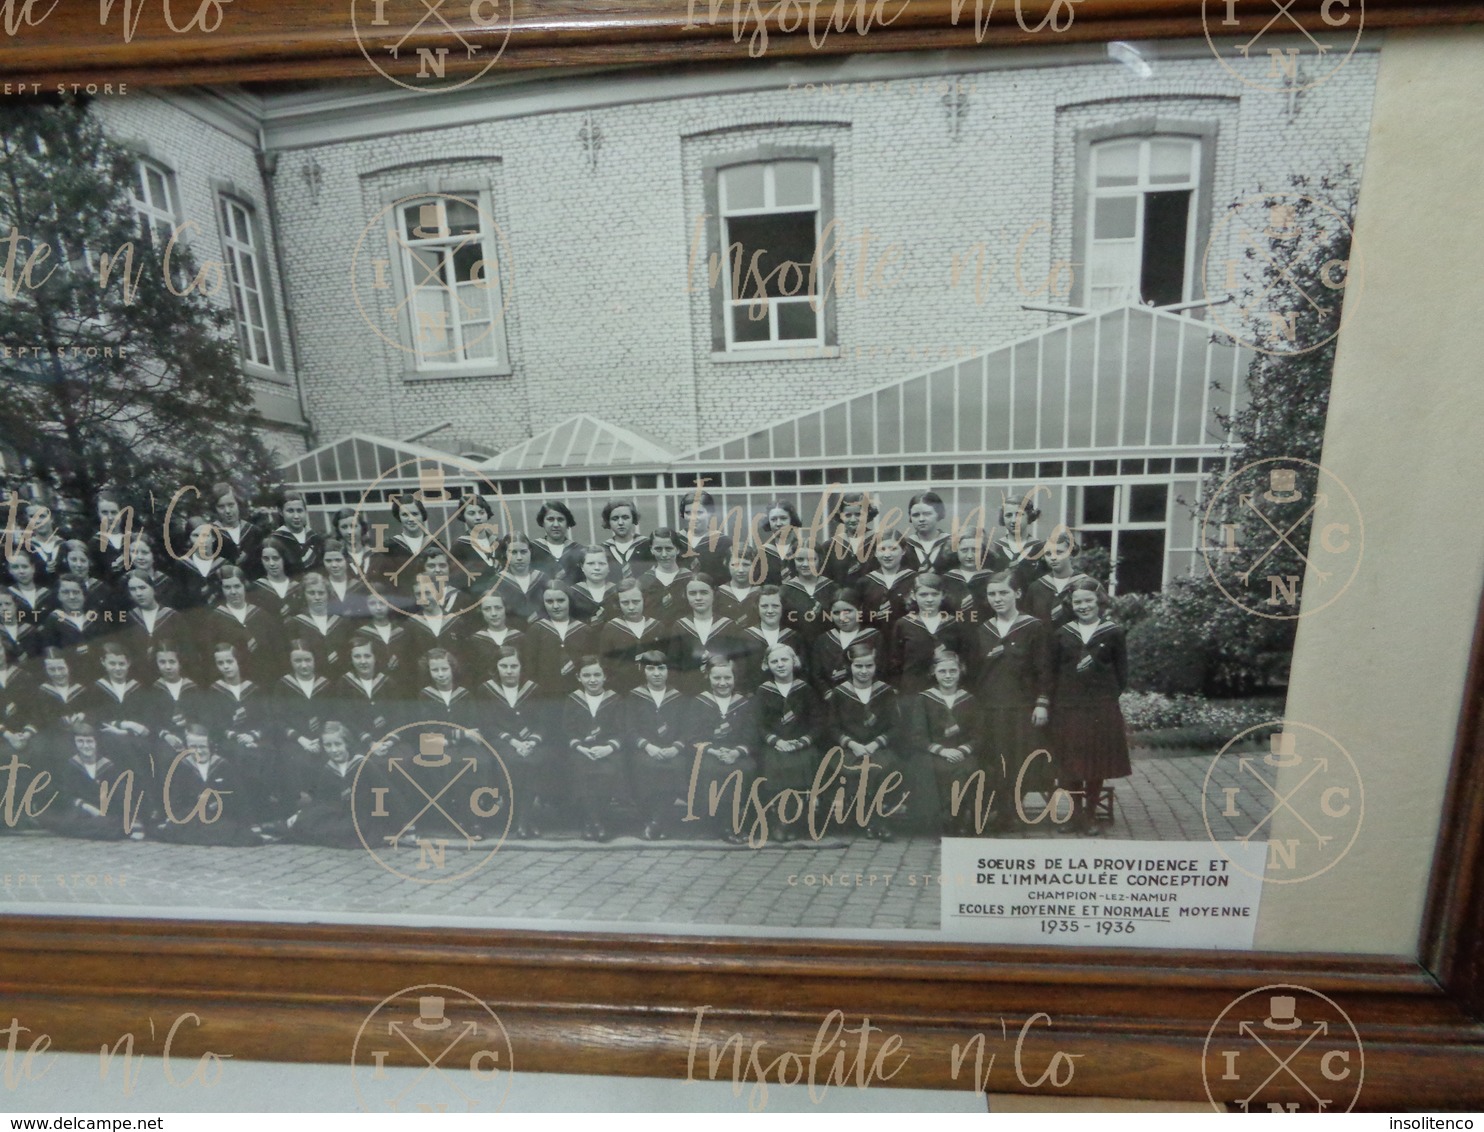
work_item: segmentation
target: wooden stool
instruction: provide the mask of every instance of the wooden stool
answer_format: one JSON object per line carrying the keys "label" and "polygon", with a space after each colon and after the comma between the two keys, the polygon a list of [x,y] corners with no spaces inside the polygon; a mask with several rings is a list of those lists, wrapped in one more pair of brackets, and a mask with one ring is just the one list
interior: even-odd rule
{"label": "wooden stool", "polygon": [[1095,820],[1110,823],[1115,820],[1115,788],[1106,784],[1101,790],[1093,805],[1092,812]]}

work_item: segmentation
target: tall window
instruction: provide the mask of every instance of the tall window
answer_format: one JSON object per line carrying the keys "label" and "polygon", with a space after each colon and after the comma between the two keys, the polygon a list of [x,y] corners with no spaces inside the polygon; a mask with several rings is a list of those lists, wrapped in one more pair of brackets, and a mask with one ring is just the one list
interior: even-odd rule
{"label": "tall window", "polygon": [[719,170],[718,191],[723,259],[726,349],[735,350],[770,346],[821,343],[824,339],[824,305],[821,294],[825,272],[814,265],[821,232],[821,191],[819,163],[808,160],[782,160],[729,166]]}
{"label": "tall window", "polygon": [[136,166],[136,181],[132,190],[133,202],[144,239],[158,248],[162,253],[175,233],[178,213],[173,174],[166,168],[150,160],[140,158]]}
{"label": "tall window", "polygon": [[1113,573],[1114,591],[1118,593],[1156,593],[1163,587],[1168,524],[1169,484],[1103,484],[1082,486],[1075,490],[1074,525],[1087,546],[1101,546],[1109,552]]}
{"label": "tall window", "polygon": [[220,199],[221,226],[229,283],[243,360],[271,369],[276,368],[267,293],[269,285],[257,239],[255,214],[251,206],[235,198],[223,195]]}
{"label": "tall window", "polygon": [[1092,145],[1088,195],[1087,238],[1088,305],[1094,310],[1129,302],[1142,302],[1157,306],[1173,305],[1188,299],[1194,269],[1196,220],[1194,207],[1200,167],[1200,142],[1192,138],[1158,137],[1111,140]]}
{"label": "tall window", "polygon": [[403,276],[407,286],[406,302],[418,368],[439,369],[454,367],[476,368],[504,360],[505,349],[498,254],[487,211],[480,208],[477,194],[445,194],[431,199],[411,201],[400,205],[397,241],[401,248]]}

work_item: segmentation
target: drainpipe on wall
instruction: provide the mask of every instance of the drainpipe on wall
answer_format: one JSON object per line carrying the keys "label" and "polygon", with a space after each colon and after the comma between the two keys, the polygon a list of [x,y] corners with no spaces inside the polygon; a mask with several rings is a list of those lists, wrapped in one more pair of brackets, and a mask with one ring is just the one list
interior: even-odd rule
{"label": "drainpipe on wall", "polygon": [[290,359],[301,417],[306,423],[306,445],[310,450],[317,446],[316,431],[309,417],[303,386],[297,324],[291,297],[279,233],[279,215],[274,183],[279,157],[278,153],[268,151],[262,124],[257,126],[258,146],[258,164],[267,204],[269,229],[288,339]]}

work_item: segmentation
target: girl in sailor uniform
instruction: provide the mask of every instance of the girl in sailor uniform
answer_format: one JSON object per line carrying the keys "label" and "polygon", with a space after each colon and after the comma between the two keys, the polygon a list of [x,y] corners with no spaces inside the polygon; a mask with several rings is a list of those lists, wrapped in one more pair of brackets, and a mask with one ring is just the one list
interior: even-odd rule
{"label": "girl in sailor uniform", "polygon": [[404,620],[410,639],[409,645],[417,656],[432,648],[458,649],[464,633],[463,614],[448,611],[441,602],[435,583],[425,574],[420,576],[414,591],[415,611]]}
{"label": "girl in sailor uniform", "polygon": [[474,597],[480,597],[494,587],[500,578],[503,567],[501,556],[501,526],[496,520],[496,513],[488,498],[470,491],[463,497],[458,516],[465,529],[458,538],[453,548],[454,557],[462,568],[459,572],[462,587]]}
{"label": "girl in sailor uniform", "polygon": [[[867,775],[866,795],[874,798],[881,782],[889,773],[899,773],[896,751],[900,724],[897,691],[877,677],[877,652],[871,644],[857,641],[848,651],[850,679],[832,689],[824,701],[828,719],[828,741],[842,750],[844,772],[857,774],[867,758],[872,765]],[[892,840],[890,821],[899,820],[903,807],[900,803],[884,816],[873,812],[863,831],[868,839]]]}
{"label": "girl in sailor uniform", "polygon": [[684,597],[685,586],[693,575],[691,570],[681,568],[678,564],[681,543],[678,534],[668,527],[659,527],[650,536],[650,552],[654,564],[640,576],[640,586],[645,594],[649,616],[668,626],[684,614],[688,607]]}
{"label": "girl in sailor uniform", "polygon": [[1058,784],[1072,793],[1078,804],[1077,820],[1072,827],[1089,836],[1102,832],[1093,817],[1105,780],[1131,775],[1125,724],[1118,699],[1128,684],[1127,642],[1122,627],[1105,617],[1110,599],[1101,585],[1086,576],[1072,583],[1070,601],[1074,619],[1060,626],[1053,634],[1052,733]]}
{"label": "girl in sailor uniform", "polygon": [[215,527],[203,517],[196,516],[187,521],[188,552],[176,560],[176,576],[180,586],[180,609],[210,608],[220,600],[220,570],[231,563],[219,553],[223,542]]}
{"label": "girl in sailor uniform", "polygon": [[[737,687],[736,660],[718,657],[711,659],[706,668],[707,688],[694,699],[692,740],[701,746],[698,768],[686,820],[699,819],[702,829],[737,845],[747,841],[746,822],[740,815],[757,773],[761,746],[755,702]],[[710,799],[715,792],[718,800],[714,816]],[[733,799],[739,799],[734,823]]]}
{"label": "girl in sailor uniform", "polygon": [[[295,639],[287,644],[288,669],[273,686],[271,718],[274,722],[276,755],[270,777],[273,796],[285,807],[292,805],[291,785],[319,752],[319,734],[334,704],[331,682],[318,672],[318,659],[307,641]],[[282,811],[268,815],[274,819],[286,816]]]}
{"label": "girl in sailor uniform", "polygon": [[581,579],[568,587],[572,605],[572,617],[598,626],[617,615],[615,585],[610,579],[610,561],[603,547],[589,546],[584,548],[581,563]]}
{"label": "girl in sailor uniform", "polygon": [[706,662],[713,657],[732,657],[738,650],[738,626],[729,619],[715,613],[715,589],[711,578],[703,573],[696,573],[686,583],[685,594],[690,613],[676,621],[671,631],[668,652],[675,671],[675,687],[685,694],[695,694],[702,690]]}
{"label": "girl in sailor uniform", "polygon": [[794,568],[793,564],[802,535],[802,521],[797,510],[789,500],[777,499],[770,502],[765,509],[765,533],[761,548],[762,575],[759,581],[763,584],[780,585],[788,578],[793,576]]}
{"label": "girl in sailor uniform", "polygon": [[480,732],[501,753],[510,781],[514,836],[525,840],[541,836],[541,807],[555,813],[560,803],[552,753],[556,740],[554,710],[533,680],[525,679],[518,651],[509,645],[499,647],[491,668],[496,674],[479,685],[476,697],[481,718]]}
{"label": "girl in sailor uniform", "polygon": [[210,497],[214,518],[214,525],[220,539],[219,554],[227,564],[238,566],[251,575],[257,568],[257,555],[263,536],[262,530],[248,520],[244,513],[244,502],[230,483],[219,482],[211,486]]}
{"label": "girl in sailor uniform", "polygon": [[546,588],[552,580],[546,573],[532,568],[533,552],[530,540],[523,534],[517,532],[509,536],[504,547],[505,568],[494,590],[504,599],[508,616],[518,626],[527,626],[543,615],[544,609],[543,596]]}
{"label": "girl in sailor uniform", "polygon": [[323,575],[312,571],[302,576],[300,580],[304,608],[287,622],[285,629],[290,635],[306,640],[325,664],[327,672],[342,668],[347,658],[344,651],[352,628],[346,620],[331,611],[329,586]]}
{"label": "girl in sailor uniform", "polygon": [[173,640],[160,639],[154,649],[154,661],[157,677],[146,691],[150,725],[157,737],[174,749],[178,749],[183,741],[183,727],[189,719],[201,717],[205,707],[205,696],[199,686],[185,674],[180,646]]}
{"label": "girl in sailor uniform", "polygon": [[278,674],[268,669],[277,664],[282,623],[270,618],[262,609],[248,601],[249,583],[245,570],[239,566],[229,565],[222,568],[220,582],[222,599],[205,620],[204,637],[211,642],[226,641],[237,650],[238,661],[252,678],[260,682]]}
{"label": "girl in sailor uniform", "polygon": [[521,648],[526,634],[511,626],[503,597],[497,591],[486,592],[480,602],[479,615],[482,623],[479,629],[468,632],[460,642],[460,655],[473,680],[490,678],[495,672],[498,660],[506,647]]}
{"label": "girl in sailor uniform", "polygon": [[865,492],[849,492],[841,496],[839,507],[839,518],[821,552],[822,573],[838,586],[851,584],[868,573],[873,566],[873,525],[879,513],[878,508]]}
{"label": "girl in sailor uniform", "polygon": [[95,731],[90,725],[80,722],[69,728],[67,756],[55,776],[58,795],[39,820],[44,827],[61,836],[94,840],[143,839],[144,829],[129,811],[137,795],[132,791],[116,788],[122,770],[101,753]]}
{"label": "girl in sailor uniform", "polygon": [[718,586],[716,592],[716,611],[718,615],[730,619],[740,630],[757,622],[756,605],[761,587],[753,581],[757,556],[757,550],[749,545],[735,546],[729,567],[730,577],[728,581]]}
{"label": "girl in sailor uniform", "polygon": [[131,538],[132,509],[126,522],[119,496],[104,491],[97,496],[98,531],[95,537],[90,536],[86,543],[95,566],[95,572],[103,584],[112,590],[119,578],[132,567],[132,562],[128,561],[127,546]]}
{"label": "girl in sailor uniform", "polygon": [[14,553],[6,555],[6,564],[9,581],[8,590],[15,600],[21,617],[38,628],[46,616],[55,606],[55,592],[40,582],[35,559],[23,549],[17,548]]}
{"label": "girl in sailor uniform", "polygon": [[0,650],[9,663],[17,665],[34,659],[42,649],[39,628],[21,615],[20,602],[9,589],[0,589]]}
{"label": "girl in sailor uniform", "polygon": [[4,744],[0,749],[0,759],[7,759],[11,752],[25,752],[37,731],[31,717],[36,694],[36,682],[31,673],[19,666],[9,654],[0,652],[0,738]]}
{"label": "girl in sailor uniform", "polygon": [[327,538],[324,543],[323,558],[323,574],[328,591],[329,610],[331,614],[346,619],[350,626],[365,615],[365,586],[352,572],[350,560],[345,543],[337,538]]}
{"label": "girl in sailor uniform", "polygon": [[531,623],[527,631],[528,643],[523,652],[532,677],[548,696],[560,696],[575,685],[581,656],[593,653],[597,635],[596,629],[586,623],[574,620],[571,615],[571,600],[566,586],[554,582],[543,594],[546,616]]}
{"label": "girl in sailor uniform", "polygon": [[1051,682],[1048,630],[1041,620],[1019,611],[1015,574],[1008,570],[990,574],[984,594],[994,616],[980,619],[971,638],[974,643],[974,673],[985,722],[983,752],[988,780],[995,783],[998,814],[1007,815],[1014,804],[1018,781],[1020,798],[1032,792],[1048,797],[1054,785],[1054,772],[1046,752]]}
{"label": "girl in sailor uniform", "polygon": [[378,654],[378,668],[387,675],[395,691],[405,688],[412,680],[408,670],[416,666],[404,664],[404,657],[411,655],[414,640],[404,618],[393,621],[391,607],[383,595],[371,590],[366,597],[367,619],[355,628],[351,637],[351,644],[364,639],[371,642]]}
{"label": "girl in sailor uniform", "polygon": [[577,659],[577,689],[567,694],[560,704],[560,734],[570,754],[573,782],[583,820],[583,837],[600,842],[609,840],[621,812],[630,807],[624,753],[628,720],[625,699],[606,687],[606,678],[601,660],[591,654]]}
{"label": "girl in sailor uniform", "polygon": [[387,594],[413,595],[417,574],[425,572],[424,556],[436,545],[429,530],[427,507],[416,494],[396,494],[391,497],[390,509],[400,529],[382,543],[379,538],[372,554],[368,584]]}
{"label": "girl in sailor uniform", "polygon": [[681,497],[678,507],[680,523],[676,539],[680,566],[693,572],[703,572],[714,578],[725,577],[733,548],[733,538],[720,530],[715,521],[716,503],[710,492],[693,490]]}
{"label": "girl in sailor uniform", "polygon": [[860,583],[865,623],[888,636],[894,623],[907,615],[911,607],[913,580],[916,576],[915,572],[905,567],[904,560],[905,547],[902,535],[893,529],[878,533],[874,568],[866,573]]}
{"label": "girl in sailor uniform", "polygon": [[375,782],[386,782],[376,762],[367,763],[367,755],[354,745],[354,738],[345,724],[331,720],[323,725],[318,737],[318,757],[307,760],[297,774],[294,786],[297,809],[284,820],[264,826],[261,831],[266,840],[282,840],[331,848],[359,849],[364,847],[355,821],[353,793],[359,788],[364,797],[374,797]]}
{"label": "girl in sailor uniform", "polygon": [[154,666],[154,654],[159,642],[177,635],[183,628],[183,621],[175,609],[161,604],[157,589],[143,569],[129,572],[125,577],[125,586],[132,606],[128,612],[126,624],[121,639],[132,652],[137,666],[146,671]]}
{"label": "girl in sailor uniform", "polygon": [[[454,773],[469,759],[475,760],[473,770],[458,782],[468,792],[486,789],[504,790],[503,779],[480,729],[484,717],[472,693],[463,684],[454,654],[443,647],[429,650],[421,661],[427,680],[415,703],[408,705],[404,723],[423,725],[417,729],[419,740],[430,732],[439,732],[446,738],[446,755],[454,761]],[[463,838],[468,844],[502,827],[505,815],[501,812],[482,816],[470,807],[449,805],[445,813],[431,806],[416,820],[418,833]],[[410,785],[403,782],[398,792],[414,814],[422,807]],[[463,799],[472,796],[461,791]]]}
{"label": "girl in sailor uniform", "polygon": [[26,519],[25,546],[35,564],[38,582],[49,584],[64,568],[62,560],[62,547],[70,536],[58,529],[55,524],[55,516],[49,506],[34,501],[26,505],[24,513]]}
{"label": "girl in sailor uniform", "polygon": [[42,652],[42,681],[37,685],[35,697],[27,711],[29,719],[37,734],[37,761],[42,765],[49,765],[69,744],[67,733],[69,728],[88,721],[86,715],[88,697],[86,688],[74,680],[66,654],[55,648]]}
{"label": "girl in sailor uniform", "polygon": [[642,682],[642,675],[637,662],[638,654],[657,649],[663,651],[669,647],[669,633],[666,627],[646,613],[645,596],[637,579],[630,578],[618,583],[615,594],[619,615],[603,625],[598,633],[598,654],[606,671],[612,673],[611,687],[622,696]]}
{"label": "girl in sailor uniform", "polygon": [[267,820],[267,816],[279,811],[274,796],[276,785],[272,777],[275,766],[274,751],[266,739],[269,726],[266,717],[268,705],[259,685],[245,677],[238,648],[229,642],[219,642],[213,649],[213,662],[218,678],[206,689],[204,715],[242,778],[242,805],[253,820]]}
{"label": "girl in sailor uniform", "polygon": [[808,648],[831,627],[828,612],[833,603],[839,587],[818,573],[818,550],[807,544],[801,544],[797,550],[794,561],[795,573],[780,586],[785,612],[783,622],[798,633]]}
{"label": "girl in sailor uniform", "polygon": [[850,679],[850,654],[856,643],[869,646],[877,658],[879,670],[883,641],[880,632],[862,625],[862,602],[858,592],[851,587],[838,592],[830,608],[830,629],[816,640],[812,646],[809,676],[816,690],[823,699],[832,689]]}
{"label": "girl in sailor uniform", "polygon": [[63,650],[79,660],[85,660],[95,649],[95,645],[111,627],[99,619],[95,611],[91,616],[85,607],[86,593],[84,580],[68,571],[58,576],[56,584],[57,606],[47,616],[40,628],[41,648],[55,647]]}
{"label": "girl in sailor uniform", "polygon": [[915,609],[892,626],[888,648],[887,673],[904,695],[914,695],[932,685],[933,658],[941,647],[963,656],[971,638],[971,623],[957,621],[953,615],[944,611],[944,592],[941,578],[936,573],[927,572],[914,575],[912,598]]}
{"label": "girl in sailor uniform", "polygon": [[630,772],[633,791],[644,823],[644,840],[662,840],[678,831],[692,763],[691,712],[690,699],[669,685],[669,660],[662,651],[643,652],[637,659],[645,680],[625,697],[627,720],[625,731],[631,750]]}
{"label": "girl in sailor uniform", "polygon": [[95,728],[104,752],[120,769],[135,771],[135,782],[149,781],[153,774],[150,764],[150,755],[155,733],[153,724],[155,712],[150,691],[131,675],[132,663],[127,651],[117,642],[105,641],[99,647],[101,677],[92,683],[83,702],[85,715]]}
{"label": "girl in sailor uniform", "polygon": [[958,620],[966,624],[973,624],[981,617],[989,616],[983,593],[985,584],[990,572],[981,568],[980,540],[978,535],[968,531],[958,538],[955,566],[942,576],[945,609],[965,615]]}
{"label": "girl in sailor uniform", "polygon": [[1072,582],[1085,576],[1075,571],[1074,560],[1081,548],[1064,528],[1047,544],[1043,559],[1048,568],[1026,585],[1021,606],[1027,612],[1056,628],[1074,619],[1069,602],[1072,591]]}
{"label": "girl in sailor uniform", "polygon": [[253,832],[254,815],[250,815],[244,781],[233,761],[214,750],[208,728],[198,721],[186,721],[183,747],[167,757],[161,779],[163,820],[153,827],[153,836],[161,841],[207,846],[256,846],[262,842]]}
{"label": "girl in sailor uniform", "polygon": [[780,587],[772,585],[760,586],[757,607],[758,623],[745,628],[739,636],[739,682],[743,691],[752,694],[770,675],[766,661],[768,651],[778,645],[788,646],[797,654],[804,650],[804,642],[800,635],[782,623],[784,611]]}
{"label": "girl in sailor uniform", "polygon": [[[980,724],[977,699],[961,687],[962,665],[958,655],[946,648],[940,648],[933,661],[934,685],[912,697],[904,712],[904,731],[909,757],[925,758],[932,770],[936,786],[940,827],[945,836],[973,836],[982,831],[975,829],[975,792],[969,788],[974,773],[979,767]],[[983,796],[987,799],[990,786],[986,783]]]}
{"label": "girl in sailor uniform", "polygon": [[296,577],[308,571],[320,569],[323,546],[323,536],[311,530],[306,502],[303,494],[297,491],[284,492],[280,512],[283,522],[271,532],[285,549],[286,571],[290,577]]}
{"label": "girl in sailor uniform", "polygon": [[610,564],[610,577],[616,582],[639,576],[649,565],[648,537],[639,533],[640,513],[636,503],[631,500],[614,500],[605,505],[601,514],[602,527],[611,533],[602,543]]}
{"label": "girl in sailor uniform", "polygon": [[915,495],[909,500],[908,517],[911,529],[905,543],[906,559],[909,568],[921,572],[931,572],[942,575],[956,566],[956,551],[950,544],[950,536],[940,528],[946,517],[946,506],[941,496],[933,490]]}
{"label": "girl in sailor uniform", "polygon": [[379,670],[378,651],[372,641],[364,637],[358,637],[347,648],[349,668],[334,683],[335,706],[327,709],[327,715],[345,724],[350,730],[351,737],[358,750],[367,750],[384,739],[399,723],[399,703],[388,676]]}
{"label": "girl in sailor uniform", "polygon": [[370,530],[368,521],[358,509],[343,506],[334,515],[333,528],[339,541],[343,544],[351,574],[363,583],[372,566],[372,554],[368,546]]}
{"label": "girl in sailor uniform", "polygon": [[84,590],[84,605],[87,610],[100,612],[114,608],[114,594],[111,586],[105,584],[94,576],[94,561],[86,544],[80,540],[72,539],[63,543],[63,562],[66,572],[75,576],[80,580]]}
{"label": "girl in sailor uniform", "polygon": [[1015,575],[1016,587],[1023,592],[1038,576],[1046,571],[1045,544],[1032,536],[1032,528],[1042,514],[1034,502],[1036,492],[1032,491],[1017,500],[1008,497],[1002,502],[999,531],[987,550],[984,565],[990,572],[1012,571]]}
{"label": "girl in sailor uniform", "polygon": [[251,584],[252,599],[279,624],[286,623],[297,611],[300,600],[300,583],[289,574],[290,547],[275,534],[264,539],[259,549],[260,576]]}
{"label": "girl in sailor uniform", "polygon": [[[807,792],[812,784],[819,760],[818,734],[828,728],[818,697],[802,675],[803,665],[794,649],[785,644],[769,648],[765,658],[770,678],[760,685],[757,694],[759,730],[763,738],[763,772],[771,794],[788,789]],[[777,841],[792,840],[795,832],[781,825],[772,835]]]}
{"label": "girl in sailor uniform", "polygon": [[543,533],[530,539],[533,567],[557,581],[574,584],[582,575],[582,560],[585,548],[574,540],[575,517],[566,504],[560,501],[548,500],[537,510],[535,522]]}
{"label": "girl in sailor uniform", "polygon": [[178,609],[181,598],[180,582],[167,570],[160,567],[161,554],[156,551],[152,540],[142,532],[135,535],[129,549],[129,560],[132,564],[120,579],[119,609],[125,611],[130,607],[128,581],[132,574],[142,574],[149,583],[161,605],[171,609]]}

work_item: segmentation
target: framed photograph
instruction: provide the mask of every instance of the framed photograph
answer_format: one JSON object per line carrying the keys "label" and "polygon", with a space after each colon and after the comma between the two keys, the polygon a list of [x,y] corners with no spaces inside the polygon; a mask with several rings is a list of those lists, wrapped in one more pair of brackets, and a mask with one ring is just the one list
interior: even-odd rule
{"label": "framed photograph", "polygon": [[[1480,759],[1484,468],[1473,437],[1479,284],[1465,257],[1484,234],[1471,198],[1483,38],[1462,5],[1214,3],[1177,11],[1132,4],[648,6],[617,14],[357,0],[348,10],[236,0],[193,10],[6,11],[0,441],[6,523],[0,609],[0,978],[18,1024],[56,1050],[105,1048],[143,1009],[195,1015],[188,1042],[232,1057],[350,1064],[359,1105],[377,1109],[381,1066],[429,1062],[414,1036],[450,1026],[490,1043],[477,1107],[494,1107],[519,1069],[683,1076],[747,1087],[821,1082],[1186,1100],[1251,1111],[1483,1105],[1484,774]],[[405,1014],[401,1050],[375,1046],[380,1011]]]}

